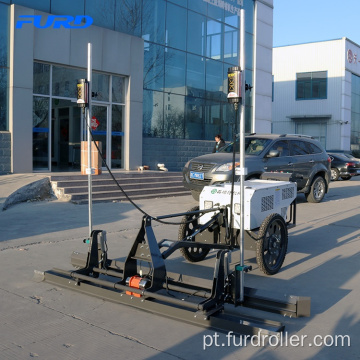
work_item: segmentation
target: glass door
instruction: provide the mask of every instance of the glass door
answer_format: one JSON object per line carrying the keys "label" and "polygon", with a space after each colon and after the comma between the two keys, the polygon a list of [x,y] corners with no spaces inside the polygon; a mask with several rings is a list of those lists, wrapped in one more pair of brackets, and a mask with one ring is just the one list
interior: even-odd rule
{"label": "glass door", "polygon": [[81,119],[82,117],[81,110],[74,101],[62,99],[54,98],[53,97],[51,105],[51,171],[75,171],[80,169],[80,149]]}
{"label": "glass door", "polygon": [[33,170],[49,170],[50,165],[49,164],[49,99],[45,97],[34,97],[33,100]]}
{"label": "glass door", "polygon": [[123,129],[123,118],[124,106],[120,105],[113,105],[110,112],[110,105],[103,105],[99,103],[93,103],[92,108],[91,124],[93,137],[95,141],[100,141],[101,143],[102,155],[110,169],[124,168],[123,159],[123,138],[124,134]]}
{"label": "glass door", "polygon": [[124,144],[123,139],[124,134],[123,129],[123,119],[124,105],[113,105],[111,115],[111,150],[112,148],[111,155],[111,168],[124,168],[123,155],[124,153],[123,148]]}
{"label": "glass door", "polygon": [[94,141],[100,141],[101,145],[100,149],[103,157],[109,167],[111,166],[108,160],[110,158],[110,154],[108,154],[109,149],[108,148],[108,123],[109,105],[103,105],[93,104],[92,107],[91,124],[91,128]]}

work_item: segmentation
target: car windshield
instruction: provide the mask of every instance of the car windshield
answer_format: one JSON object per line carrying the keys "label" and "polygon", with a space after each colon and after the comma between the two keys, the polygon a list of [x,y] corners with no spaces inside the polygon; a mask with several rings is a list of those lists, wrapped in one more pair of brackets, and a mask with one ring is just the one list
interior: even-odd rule
{"label": "car windshield", "polygon": [[[259,155],[268,145],[271,141],[270,139],[263,138],[245,137],[245,154],[248,155]],[[233,151],[233,143],[230,143],[229,145],[221,149],[219,152],[226,153],[232,153]],[[240,153],[240,147],[239,138],[237,138],[235,144],[235,149],[236,153]]]}

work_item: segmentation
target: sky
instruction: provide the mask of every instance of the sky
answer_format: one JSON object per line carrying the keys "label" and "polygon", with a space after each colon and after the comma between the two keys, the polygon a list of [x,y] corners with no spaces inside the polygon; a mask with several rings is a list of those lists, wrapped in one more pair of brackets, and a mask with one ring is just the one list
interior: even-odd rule
{"label": "sky", "polygon": [[345,37],[360,45],[360,0],[274,0],[273,21],[273,43],[274,47],[312,42],[337,39]]}

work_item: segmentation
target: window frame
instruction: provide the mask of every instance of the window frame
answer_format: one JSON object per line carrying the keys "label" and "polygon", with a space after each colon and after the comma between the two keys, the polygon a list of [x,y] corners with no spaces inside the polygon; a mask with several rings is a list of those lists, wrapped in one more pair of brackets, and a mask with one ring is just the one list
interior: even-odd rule
{"label": "window frame", "polygon": [[[295,87],[296,85],[295,93],[295,97],[296,101],[309,100],[320,100],[327,99],[328,77],[328,71],[316,71],[314,72],[308,72],[296,73],[296,80]],[[303,97],[299,97],[299,87],[301,84],[303,88],[302,90],[303,94]],[[309,86],[310,96],[306,96],[306,91],[304,87]],[[305,78],[300,78],[299,80],[299,75],[304,75],[309,73],[309,77]],[[325,83],[325,93],[323,96],[322,93],[321,88]],[[318,88],[319,96],[315,96],[314,93],[316,91],[316,87]],[[321,76],[315,76],[321,74],[325,74],[325,77]]]}

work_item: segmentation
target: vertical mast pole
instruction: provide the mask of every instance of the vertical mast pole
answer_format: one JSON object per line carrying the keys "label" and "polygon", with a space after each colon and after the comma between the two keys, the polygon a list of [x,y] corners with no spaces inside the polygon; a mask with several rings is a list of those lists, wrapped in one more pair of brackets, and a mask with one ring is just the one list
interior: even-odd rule
{"label": "vertical mast pole", "polygon": [[[239,128],[240,132],[239,136],[240,146],[240,232],[239,236],[240,252],[240,265],[242,269],[244,266],[244,182],[246,173],[245,162],[245,153],[244,155],[245,147],[245,12],[243,8],[240,11],[240,68],[242,72],[241,81],[241,89],[240,118],[240,124]],[[244,300],[244,271],[241,271],[240,274],[240,300],[241,304]]]}
{"label": "vertical mast pole", "polygon": [[87,111],[87,134],[88,156],[88,166],[87,170],[88,178],[88,200],[89,222],[89,237],[91,236],[92,230],[92,180],[91,147],[92,143],[91,138],[91,118],[92,108],[91,104],[92,88],[92,44],[88,42],[88,48],[87,69],[88,91],[88,101],[89,103]]}

